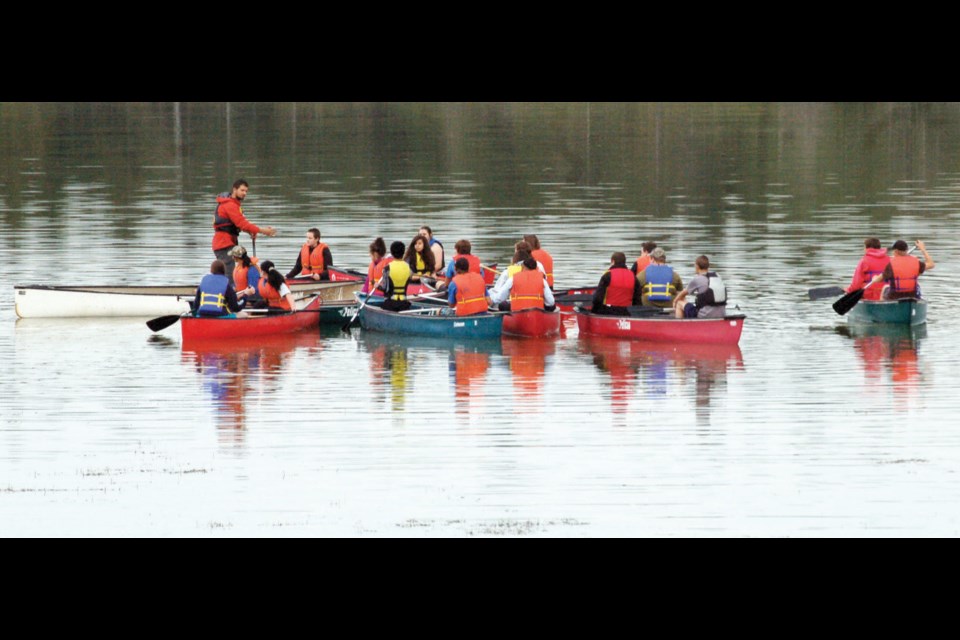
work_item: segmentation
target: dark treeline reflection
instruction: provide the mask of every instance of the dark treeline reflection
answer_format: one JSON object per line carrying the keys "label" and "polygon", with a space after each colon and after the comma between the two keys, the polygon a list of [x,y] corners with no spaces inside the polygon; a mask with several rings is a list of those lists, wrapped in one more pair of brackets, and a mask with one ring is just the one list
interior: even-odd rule
{"label": "dark treeline reflection", "polygon": [[[209,209],[211,196],[240,175],[257,180],[255,195],[294,208],[315,204],[326,180],[359,179],[358,187],[390,204],[388,196],[376,192],[397,180],[433,181],[462,175],[475,186],[471,193],[477,207],[529,209],[576,207],[562,198],[546,202],[544,185],[589,187],[614,185],[622,191],[622,212],[667,215],[678,209],[715,221],[727,211],[761,218],[773,210],[803,217],[821,203],[851,198],[868,203],[897,180],[931,180],[944,167],[957,166],[960,112],[955,104],[642,104],[572,103],[525,104],[82,103],[60,104],[0,103],[0,210],[7,224],[17,226],[30,216],[55,217],[78,197],[75,188],[96,189],[97,202],[117,209],[117,219],[155,203],[160,211]],[[790,197],[788,207],[751,206],[777,197]]]}

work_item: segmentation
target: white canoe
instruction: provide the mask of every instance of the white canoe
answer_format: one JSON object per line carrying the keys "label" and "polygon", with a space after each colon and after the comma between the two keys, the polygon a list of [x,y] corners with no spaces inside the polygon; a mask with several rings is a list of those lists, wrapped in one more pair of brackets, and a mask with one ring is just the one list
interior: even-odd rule
{"label": "white canoe", "polygon": [[[179,314],[189,310],[189,306],[195,295],[196,286],[68,286],[16,285],[14,296],[16,315],[21,318],[114,317],[141,317]],[[329,282],[305,281],[291,282],[287,282],[295,296],[300,297],[308,293],[317,293],[326,301],[352,300],[354,292],[361,288],[362,281]]]}

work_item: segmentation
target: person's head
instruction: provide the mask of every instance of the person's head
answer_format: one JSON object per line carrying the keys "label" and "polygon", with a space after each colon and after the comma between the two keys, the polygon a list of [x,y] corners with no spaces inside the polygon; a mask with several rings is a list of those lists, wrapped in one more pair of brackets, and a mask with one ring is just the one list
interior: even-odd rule
{"label": "person's head", "polygon": [[695,267],[698,272],[705,272],[709,271],[710,265],[709,258],[705,255],[701,255],[696,258],[695,263]]}
{"label": "person's head", "polygon": [[425,236],[429,242],[433,236],[431,228],[425,225],[420,227],[419,234]]}
{"label": "person's head", "polygon": [[283,275],[271,265],[270,269],[266,271],[267,282],[275,289],[279,291],[280,287],[284,284],[285,280]]}
{"label": "person's head", "polygon": [[462,255],[466,255],[471,254],[472,249],[472,245],[470,241],[465,239],[462,239],[457,241],[455,245],[455,249],[456,253]]}
{"label": "person's head", "polygon": [[881,244],[879,239],[874,237],[864,239],[864,245],[865,249],[881,249]]}
{"label": "person's head", "polygon": [[270,270],[276,268],[273,262],[269,260],[266,260],[259,264],[262,274],[267,274]]}
{"label": "person's head", "polygon": [[310,248],[314,248],[318,245],[321,236],[320,231],[316,228],[310,228],[306,233],[306,243]]}
{"label": "person's head", "polygon": [[469,261],[465,258],[461,257],[456,260],[454,264],[455,269],[456,273],[461,274],[467,273],[469,270]]}
{"label": "person's head", "polygon": [[390,247],[390,252],[393,257],[398,260],[403,258],[405,250],[405,244],[401,241],[393,241]]}
{"label": "person's head", "polygon": [[656,243],[652,241],[648,241],[641,244],[642,254],[651,254],[653,250],[657,247]]}
{"label": "person's head", "polygon": [[513,263],[517,263],[522,262],[525,258],[529,256],[531,252],[531,248],[529,244],[525,241],[521,241],[515,244],[515,253],[513,259]]}
{"label": "person's head", "polygon": [[377,237],[369,246],[369,251],[371,256],[374,260],[378,260],[382,258],[386,255],[387,251],[385,243],[382,237]]}
{"label": "person's head", "polygon": [[624,253],[619,251],[615,252],[611,255],[611,267],[626,267],[626,257]]}
{"label": "person's head", "polygon": [[231,196],[239,200],[243,200],[247,194],[249,189],[249,185],[247,181],[241,178],[235,181],[232,186]]}
{"label": "person's head", "polygon": [[217,259],[212,262],[210,268],[210,274],[225,275],[226,272],[225,265],[221,260]]}
{"label": "person's head", "polygon": [[662,248],[658,247],[652,251],[650,255],[652,260],[658,264],[666,264],[667,258],[665,252]]}
{"label": "person's head", "polygon": [[251,263],[251,260],[246,251],[244,247],[237,245],[230,250],[230,256],[233,257],[236,262],[242,263],[244,267],[249,267]]}
{"label": "person's head", "polygon": [[895,241],[891,247],[891,249],[898,255],[905,255],[908,251],[908,245],[903,239]]}
{"label": "person's head", "polygon": [[408,246],[405,257],[410,263],[412,267],[415,263],[415,256],[419,255],[425,266],[432,272],[435,267],[435,258],[433,253],[429,246],[429,241],[426,236],[419,234],[413,238]]}
{"label": "person's head", "polygon": [[524,270],[535,270],[538,268],[537,261],[532,256],[525,258],[522,264]]}
{"label": "person's head", "polygon": [[533,234],[528,234],[523,236],[523,240],[529,245],[531,251],[540,249],[540,244],[539,240],[537,236]]}

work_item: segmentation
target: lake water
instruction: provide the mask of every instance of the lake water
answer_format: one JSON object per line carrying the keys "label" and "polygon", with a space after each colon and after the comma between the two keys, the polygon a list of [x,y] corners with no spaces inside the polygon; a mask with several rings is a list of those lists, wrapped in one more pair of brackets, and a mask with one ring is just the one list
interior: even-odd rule
{"label": "lake water", "polygon": [[[958,306],[947,281],[960,255],[960,105],[944,104],[659,104],[135,104],[0,104],[0,356],[8,366],[0,392],[0,536],[956,536],[960,527],[960,437],[954,420],[958,406]],[[258,255],[290,268],[308,227],[320,228],[338,266],[365,268],[372,238],[409,241],[426,222],[451,253],[455,240],[469,237],[481,259],[505,264],[521,234],[535,232],[554,257],[558,288],[596,283],[614,250],[635,258],[642,240],[656,240],[687,282],[696,256],[706,252],[747,319],[739,347],[715,350],[579,337],[574,323],[559,340],[453,344],[330,328],[229,348],[196,351],[181,345],[178,325],[153,335],[141,319],[16,320],[13,284],[195,284],[209,267],[213,198],[239,176],[251,182],[244,210],[253,222],[277,226],[277,238],[258,237]],[[808,288],[847,284],[865,238],[924,240],[938,266],[920,280],[930,305],[928,325],[912,331],[856,331],[824,301],[808,301]]]}

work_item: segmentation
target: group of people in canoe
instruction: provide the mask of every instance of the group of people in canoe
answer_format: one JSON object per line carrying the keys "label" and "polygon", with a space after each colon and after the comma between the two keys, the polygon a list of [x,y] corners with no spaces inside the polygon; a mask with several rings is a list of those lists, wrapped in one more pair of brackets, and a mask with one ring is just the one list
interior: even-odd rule
{"label": "group of people in canoe", "polygon": [[[920,298],[919,276],[935,267],[935,263],[927,251],[922,240],[917,240],[915,244],[924,257],[924,262],[911,255],[907,244],[903,239],[896,240],[889,249],[890,253],[883,249],[880,240],[874,236],[864,240],[864,252],[854,271],[850,285],[844,290],[848,293],[864,289],[862,299],[867,301],[894,300],[909,298]],[[877,285],[881,281],[885,282],[883,286]]]}

